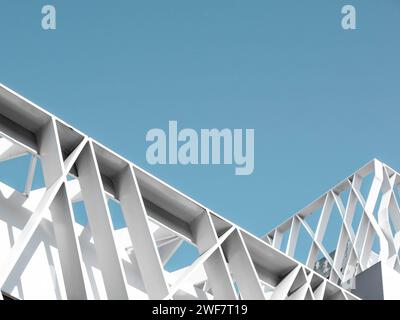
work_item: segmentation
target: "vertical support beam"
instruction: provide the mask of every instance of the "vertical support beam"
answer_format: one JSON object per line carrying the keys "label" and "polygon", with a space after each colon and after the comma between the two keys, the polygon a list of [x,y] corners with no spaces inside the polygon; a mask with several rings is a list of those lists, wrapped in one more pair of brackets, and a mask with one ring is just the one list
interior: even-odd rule
{"label": "vertical support beam", "polygon": [[[211,285],[215,299],[223,299],[236,300],[237,296],[229,270],[224,258],[221,248],[219,246],[215,251],[204,263],[204,268],[208,278],[208,280]],[[219,241],[218,240],[217,235],[209,213],[210,212],[206,211],[196,218],[191,224],[191,228],[199,253],[202,254],[208,250]]]}
{"label": "vertical support beam", "polygon": [[294,216],[292,219],[289,237],[287,246],[286,250],[286,254],[292,257],[294,257],[295,250],[299,234],[301,223],[298,217]]}
{"label": "vertical support beam", "polygon": [[307,267],[314,269],[314,264],[315,266],[317,256],[319,249],[318,245],[314,242],[313,242],[311,246],[310,251],[309,251],[306,263]]}
{"label": "vertical support beam", "polygon": [[358,227],[355,239],[354,246],[355,252],[357,253],[358,257],[361,257],[363,243],[364,243],[366,235],[367,235],[368,227],[370,223],[368,218],[364,211],[359,224]]}
{"label": "vertical support beam", "polygon": [[388,243],[386,238],[374,216],[374,210],[380,193],[382,189],[383,183],[383,164],[376,160],[373,161],[374,169],[374,175],[372,183],[369,191],[367,200],[365,201],[362,196],[360,192],[361,178],[358,179],[358,184],[354,185],[353,189],[359,201],[363,205],[364,211],[364,215],[362,221],[367,220],[368,224],[364,222],[362,233],[358,230],[356,237],[355,245],[359,252],[360,257],[362,248],[367,236],[367,227],[370,225],[376,233],[380,241],[381,247],[388,247]]}
{"label": "vertical support beam", "polygon": [[107,295],[109,299],[128,299],[125,274],[124,274],[120,258],[118,254],[113,233],[113,228],[100,173],[94,151],[92,142],[90,139],[80,154],[76,164],[77,168],[79,181],[91,231],[93,236],[97,257],[102,274]]}
{"label": "vertical support beam", "polygon": [[314,240],[319,243],[322,243],[323,238],[327,227],[330,215],[332,210],[333,202],[334,201],[332,196],[331,193],[327,193],[325,199],[321,214],[315,234],[315,238]]}
{"label": "vertical support beam", "polygon": [[33,180],[37,162],[37,158],[36,155],[32,155],[28,171],[28,175],[26,181],[24,191],[24,195],[28,197],[32,188]]}
{"label": "vertical support beam", "polygon": [[265,300],[265,298],[258,275],[242,237],[240,231],[236,229],[223,244],[224,251],[228,259],[229,267],[233,274],[235,280],[239,287],[241,296],[244,299],[261,300]]}
{"label": "vertical support beam", "polygon": [[343,276],[344,268],[344,263],[345,255],[347,251],[348,245],[350,242],[349,237],[347,234],[346,229],[342,226],[340,234],[338,243],[333,261],[333,267],[331,271],[331,275],[330,278],[332,277],[334,268],[335,269],[341,271],[341,277]]}
{"label": "vertical support beam", "polygon": [[[322,240],[323,240],[329,219],[332,209],[334,199],[329,191],[325,196],[324,202],[321,213],[319,219],[316,231],[313,237],[313,243],[308,255],[307,262],[307,267],[313,268],[316,261],[317,255],[319,250],[324,251],[322,244]],[[325,258],[329,261],[330,260],[329,253],[326,254],[324,253]],[[330,262],[331,266],[332,264],[331,260]]]}
{"label": "vertical support beam", "polygon": [[145,287],[150,299],[161,299],[168,295],[168,286],[166,282],[160,257],[152,233],[150,232],[148,218],[136,178],[132,168],[129,164],[126,169],[115,179],[114,184],[116,186],[119,199],[123,214],[128,230],[134,249],[134,253],[137,259],[139,269],[142,276]]}
{"label": "vertical support beam", "polygon": [[280,250],[280,247],[283,239],[283,235],[281,231],[280,232],[279,228],[278,228],[274,230],[273,237],[272,246],[277,249]]}
{"label": "vertical support beam", "polygon": [[371,252],[372,247],[375,233],[371,224],[369,224],[367,228],[366,237],[365,237],[361,252],[360,259],[359,263],[363,269],[367,268],[368,259],[370,258]]}
{"label": "vertical support beam", "polygon": [[351,232],[350,236],[352,236],[352,240],[354,243],[355,234],[354,230],[352,227],[352,221],[354,217],[357,204],[357,198],[355,193],[352,187],[350,187],[349,193],[349,197],[348,202],[346,208],[344,221],[346,225],[350,228],[349,229]]}
{"label": "vertical support beam", "polygon": [[50,206],[50,210],[52,218],[54,231],[59,254],[67,297],[69,299],[87,299],[81,263],[81,253],[77,238],[74,229],[74,218],[71,203],[68,197],[65,186],[66,180],[66,174],[63,161],[55,120],[52,118],[42,129],[38,137],[39,151],[40,151],[43,175],[46,188],[50,188],[60,177],[63,177],[63,182],[54,199]]}

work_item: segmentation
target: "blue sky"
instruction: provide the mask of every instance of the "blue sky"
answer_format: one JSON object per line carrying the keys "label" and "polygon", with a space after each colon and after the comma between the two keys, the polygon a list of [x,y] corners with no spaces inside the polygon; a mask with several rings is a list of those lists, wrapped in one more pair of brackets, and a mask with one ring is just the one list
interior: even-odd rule
{"label": "blue sky", "polygon": [[[0,81],[205,205],[257,235],[263,234],[373,158],[377,158],[400,170],[399,132],[398,125],[400,113],[400,2],[396,0],[307,0],[189,1],[185,0],[153,1],[76,1],[42,1],[2,0],[0,7]],[[179,128],[255,128],[255,170],[251,176],[234,176],[234,166],[215,166],[149,165],[146,161],[146,132],[152,128],[167,128],[169,120],[177,120]],[[57,28],[54,32],[41,30],[41,7],[46,4],[56,5],[57,13]],[[350,3],[357,8],[357,30],[345,31],[341,28],[341,7]]]}

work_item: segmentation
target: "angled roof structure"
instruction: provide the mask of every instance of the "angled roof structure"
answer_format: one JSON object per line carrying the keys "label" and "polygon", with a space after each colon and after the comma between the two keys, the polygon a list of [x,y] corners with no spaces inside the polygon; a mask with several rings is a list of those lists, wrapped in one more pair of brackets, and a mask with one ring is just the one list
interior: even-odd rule
{"label": "angled roof structure", "polygon": [[[395,193],[400,182],[398,173],[375,159],[371,162],[285,222],[260,239],[167,184],[8,88],[0,84],[0,165],[25,157],[30,160],[22,189],[0,181],[0,286],[4,295],[20,299],[314,299],[351,299],[368,298],[362,288],[368,285],[372,278],[367,275],[372,267],[376,271],[374,281],[385,282],[393,270],[396,275],[399,268],[399,209]],[[184,243],[194,247],[198,254],[195,260],[176,270],[167,270],[166,265]],[[326,248],[324,237],[330,227],[329,216],[337,208],[340,227],[335,248]],[[300,261],[296,256],[296,248],[305,244],[298,240],[303,228],[311,240],[307,261]],[[120,229],[114,228],[111,217],[117,207],[126,225]],[[366,197],[362,192],[362,180],[372,173],[372,184]],[[87,217],[87,224],[83,225],[76,222],[77,210]],[[308,217],[320,214],[315,230],[308,222]],[[360,219],[356,224],[353,220],[358,204],[361,208]],[[381,298],[388,298],[386,289],[379,292]],[[36,181],[38,175],[42,175],[42,185]],[[288,234],[286,245],[281,241]],[[380,245],[374,248],[375,237]]]}

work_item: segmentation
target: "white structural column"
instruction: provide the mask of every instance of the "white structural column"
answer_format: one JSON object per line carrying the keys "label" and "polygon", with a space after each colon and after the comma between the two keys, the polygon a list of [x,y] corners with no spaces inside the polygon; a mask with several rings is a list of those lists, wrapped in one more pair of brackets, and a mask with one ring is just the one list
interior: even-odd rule
{"label": "white structural column", "polygon": [[318,222],[317,228],[315,234],[316,235],[309,234],[313,239],[313,243],[307,259],[307,267],[313,268],[317,257],[318,251],[324,252],[324,255],[331,265],[334,264],[329,255],[323,248],[322,243],[325,231],[327,227],[332,208],[334,202],[331,193],[326,193],[325,198],[320,218]]}
{"label": "white structural column", "polygon": [[300,230],[301,223],[296,215],[292,219],[288,242],[286,250],[286,254],[292,257],[294,256],[297,242]]}
{"label": "white structural column", "polygon": [[360,264],[363,270],[368,266],[366,266],[372,246],[373,242],[373,236],[375,232],[382,246],[383,247],[388,248],[388,244],[384,234],[381,229],[377,221],[374,216],[374,211],[378,198],[380,194],[383,183],[383,163],[374,160],[374,175],[371,187],[369,192],[368,197],[365,203],[365,214],[369,220],[368,228],[364,239],[360,256]]}
{"label": "white structural column", "polygon": [[52,118],[43,128],[39,135],[39,146],[43,175],[46,187],[47,188],[51,187],[59,177],[63,177],[64,181],[50,206],[54,231],[60,259],[67,297],[69,299],[87,299],[82,269],[80,248],[74,229],[74,218],[71,203],[67,194],[65,185],[67,172],[65,170],[55,121]]}
{"label": "white structural column", "polygon": [[236,282],[239,287],[242,299],[251,299],[264,300],[265,298],[257,273],[250,256],[247,248],[240,232],[237,228],[223,244],[224,251],[227,257],[230,269]]}
{"label": "white structural column", "polygon": [[97,259],[101,270],[106,291],[109,299],[128,299],[125,274],[123,272],[120,258],[118,254],[113,233],[113,228],[110,215],[100,174],[91,139],[82,151],[77,161],[78,176],[82,194],[96,250]]}
{"label": "white structural column", "polygon": [[275,248],[279,250],[282,243],[283,237],[282,233],[278,228],[274,230],[272,245]]}
{"label": "white structural column", "polygon": [[[208,259],[204,263],[204,268],[214,295],[216,299],[230,299],[235,300],[237,297],[231,276],[222,252],[221,247],[218,247]],[[213,246],[218,240],[216,232],[211,220],[210,213],[206,211],[199,216],[192,222],[191,227],[199,253],[202,254]]]}
{"label": "white structural column", "polygon": [[134,172],[129,164],[126,169],[115,179],[114,184],[116,186],[123,214],[133,246],[136,258],[145,287],[150,299],[161,299],[168,295],[168,286],[166,282],[160,257],[157,250],[153,236],[149,228],[149,223],[147,214]]}
{"label": "white structural column", "polygon": [[[384,180],[385,182],[382,187],[382,197],[380,205],[378,211],[378,222],[382,231],[386,238],[388,247],[384,249],[381,249],[381,255],[383,259],[388,259],[393,256],[397,254],[397,252],[390,222],[389,211],[391,201],[396,198],[393,194],[393,189],[395,181],[396,176],[389,177],[387,170],[385,168],[384,173]],[[396,226],[396,217],[393,221],[393,225]]]}
{"label": "white structural column", "polygon": [[[354,237],[354,233],[353,231],[346,221],[348,220],[348,216],[354,214],[355,205],[354,200],[354,194],[350,192],[347,200],[348,203],[345,209],[342,201],[340,197],[336,192],[332,190],[331,193],[333,196],[336,204],[342,217],[343,221],[339,235],[338,242],[333,261],[333,267],[331,271],[330,278],[335,280],[335,274],[333,269],[340,270],[344,270],[345,265],[344,260],[350,245],[353,245]],[[347,180],[345,183],[348,189],[350,186],[350,182]],[[341,275],[336,276],[342,276]]]}
{"label": "white structural column", "polygon": [[28,197],[30,193],[32,186],[35,172],[37,161],[37,157],[36,155],[32,155],[28,171],[28,173],[25,185],[24,191],[24,195]]}

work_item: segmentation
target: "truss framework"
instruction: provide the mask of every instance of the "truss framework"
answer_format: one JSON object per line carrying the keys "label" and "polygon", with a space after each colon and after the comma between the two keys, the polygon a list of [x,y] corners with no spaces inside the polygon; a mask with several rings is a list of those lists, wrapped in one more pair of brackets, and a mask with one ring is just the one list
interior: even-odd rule
{"label": "truss framework", "polygon": [[[400,245],[400,210],[398,202],[400,181],[400,175],[396,171],[379,161],[374,159],[313,202],[267,234],[262,238],[276,248],[280,249],[288,255],[294,258],[299,236],[301,231],[305,231],[311,240],[306,261],[301,261],[313,269],[317,269],[319,263],[322,259],[327,267],[329,280],[342,286],[352,286],[351,281],[357,275],[379,261],[383,262],[400,273],[399,249]],[[326,248],[324,241],[328,236],[333,244],[330,250]],[[337,216],[336,223],[337,229],[331,221],[335,211]],[[316,222],[314,226],[310,225],[308,221],[312,219]],[[287,243],[281,243],[286,233]]]}
{"label": "truss framework", "polygon": [[[265,241],[251,234],[133,164],[1,84],[0,89],[0,162],[11,161],[28,154],[31,158],[24,189],[20,191],[5,184],[0,184],[0,206],[3,210],[0,216],[0,226],[9,239],[1,242],[0,275],[0,286],[4,292],[19,298],[35,298],[41,288],[31,288],[34,279],[49,276],[55,290],[40,292],[45,298],[68,299],[282,299],[359,299],[348,291],[334,283],[336,279],[326,279],[312,269],[313,254],[306,266],[291,258],[297,230],[302,223],[301,215],[296,215],[289,223],[291,227],[290,244],[286,254],[278,250],[279,236],[284,227],[267,236]],[[165,265],[184,241],[198,249],[198,258],[188,266],[175,271],[167,271]],[[364,243],[369,234],[379,227],[370,219],[374,196],[365,203],[365,225],[353,240]],[[120,207],[126,227],[115,231],[111,218],[110,200]],[[75,203],[84,203],[88,224],[84,227],[75,222]],[[31,189],[39,163],[43,174],[44,184],[41,188]],[[365,267],[367,245],[354,252]],[[320,246],[320,238],[326,226],[321,223],[314,240],[315,246]],[[324,200],[326,211],[336,198],[333,192]],[[392,248],[387,244],[388,260],[399,247],[395,241]],[[398,180],[384,167],[390,182],[388,188]],[[355,186],[354,197],[360,197]],[[40,246],[44,247],[44,254],[40,253]],[[37,262],[38,268],[30,267]],[[378,228],[385,238],[384,230]],[[351,182],[356,185],[357,177]]]}

